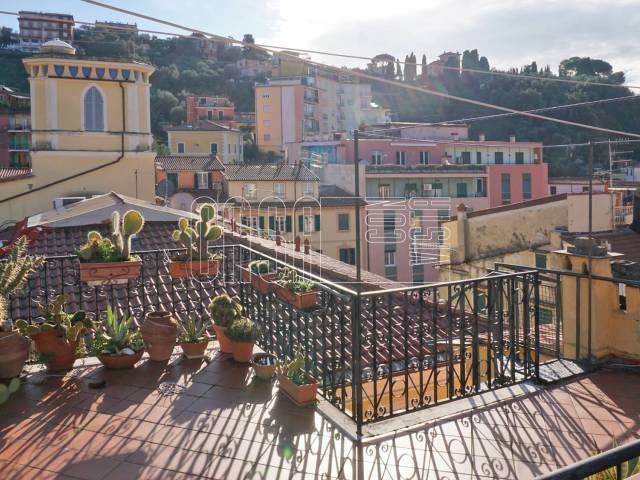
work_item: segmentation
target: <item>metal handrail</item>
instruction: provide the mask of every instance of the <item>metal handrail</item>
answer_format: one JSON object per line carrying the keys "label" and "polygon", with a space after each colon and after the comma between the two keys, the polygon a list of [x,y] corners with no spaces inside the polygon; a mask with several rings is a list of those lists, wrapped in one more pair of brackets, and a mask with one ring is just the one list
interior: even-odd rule
{"label": "metal handrail", "polygon": [[575,480],[582,479],[609,469],[615,466],[616,472],[616,478],[622,479],[622,464],[635,458],[640,457],[640,439],[627,444],[619,446],[589,458],[580,461],[550,473],[537,477],[537,480]]}
{"label": "metal handrail", "polygon": [[[635,287],[640,287],[640,281],[625,279],[614,277],[606,277],[598,275],[591,275],[592,280],[607,281],[613,283],[620,283]],[[546,273],[558,275],[563,275],[575,277],[585,278],[585,279],[589,277],[589,275],[571,271],[547,269],[545,268],[536,268],[534,269],[542,273]],[[527,270],[531,270],[533,268],[529,266],[498,262],[494,264],[496,269],[503,267],[514,269],[522,273]]]}

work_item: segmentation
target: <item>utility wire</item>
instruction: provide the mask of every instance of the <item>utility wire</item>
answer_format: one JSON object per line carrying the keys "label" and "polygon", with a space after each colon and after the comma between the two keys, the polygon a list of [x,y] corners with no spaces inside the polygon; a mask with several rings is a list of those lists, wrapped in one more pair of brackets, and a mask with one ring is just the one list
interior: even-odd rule
{"label": "utility wire", "polygon": [[484,107],[515,114],[526,117],[549,121],[561,124],[618,135],[640,138],[640,134],[609,129],[545,116],[534,113],[529,113],[480,101],[457,96],[426,88],[378,77],[361,72],[333,66],[298,57],[284,52],[277,52],[269,48],[262,47],[255,44],[229,38],[184,26],[176,23],[107,4],[96,0],[80,0],[83,2],[147,20],[210,37],[217,40],[236,43],[246,47],[272,54],[276,53],[315,67],[366,79],[373,81],[414,91]]}
{"label": "utility wire", "polygon": [[[513,73],[494,70],[483,70],[443,65],[439,65],[435,68],[439,69],[478,74],[511,77],[509,78],[556,82],[581,85],[590,85],[617,88],[640,89],[640,86],[608,83],[585,80],[576,80],[565,78],[550,77],[535,75]],[[361,55],[347,54],[292,47],[287,47],[264,44],[250,44],[266,49],[275,49],[287,51],[360,60],[371,61],[371,57]],[[137,28],[138,32],[150,33],[192,39],[192,36],[177,33],[143,29]],[[102,29],[122,30],[131,33],[135,32],[129,27],[113,25],[107,26],[101,26]],[[243,44],[243,42],[232,37],[223,37],[215,35],[224,41]],[[418,66],[418,63],[402,61],[398,59],[395,61],[403,66],[408,64]],[[95,22],[88,22],[76,21],[75,23],[83,25],[95,26]],[[19,16],[17,12],[0,11],[0,14]],[[105,8],[120,9],[95,2],[88,2]],[[131,15],[138,16],[135,12],[125,12]],[[145,16],[143,17],[152,21],[157,21]],[[189,29],[174,25],[170,25],[178,28]],[[299,57],[294,57],[301,61]]]}

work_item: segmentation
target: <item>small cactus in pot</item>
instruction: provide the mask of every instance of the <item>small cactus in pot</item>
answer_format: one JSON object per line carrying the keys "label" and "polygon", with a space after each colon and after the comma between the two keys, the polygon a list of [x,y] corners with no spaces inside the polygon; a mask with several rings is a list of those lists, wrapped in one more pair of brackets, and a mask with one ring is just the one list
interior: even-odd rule
{"label": "small cactus in pot", "polygon": [[180,243],[187,251],[173,259],[169,266],[172,277],[177,278],[183,278],[190,275],[201,276],[210,275],[215,276],[218,271],[218,261],[222,256],[208,252],[208,243],[220,239],[223,231],[220,226],[215,224],[216,212],[215,207],[210,204],[204,204],[200,210],[200,219],[191,227],[187,218],[181,218],[178,223],[178,228],[174,230],[172,236],[173,240]]}
{"label": "small cactus in pot", "polygon": [[107,237],[103,237],[99,231],[90,231],[87,236],[87,241],[78,251],[81,279],[90,283],[99,283],[107,281],[127,280],[139,276],[141,263],[138,257],[132,255],[132,238],[141,231],[144,226],[144,218],[141,213],[135,210],[130,210],[121,216],[117,211],[113,212],[111,219],[111,234]]}

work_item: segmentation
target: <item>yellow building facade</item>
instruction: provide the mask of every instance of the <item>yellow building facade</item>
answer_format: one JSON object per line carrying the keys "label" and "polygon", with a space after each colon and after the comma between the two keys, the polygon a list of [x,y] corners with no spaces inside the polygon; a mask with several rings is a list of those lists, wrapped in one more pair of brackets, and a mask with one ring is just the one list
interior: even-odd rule
{"label": "yellow building facade", "polygon": [[73,48],[61,41],[56,40],[43,45],[43,53],[23,60],[30,82],[32,140],[31,145],[32,171],[28,177],[3,182],[0,191],[0,218],[4,220],[20,220],[30,215],[51,209],[54,198],[80,196],[86,197],[111,191],[150,201],[154,200],[155,182],[154,153],[151,148],[149,77],[155,70],[149,65],[140,63],[87,59],[75,56]]}
{"label": "yellow building facade", "polygon": [[243,162],[243,135],[241,131],[206,121],[193,126],[189,125],[170,127],[166,129],[168,134],[168,145],[171,153],[175,155],[184,154],[210,154],[217,155],[220,161],[225,164],[237,164]]}

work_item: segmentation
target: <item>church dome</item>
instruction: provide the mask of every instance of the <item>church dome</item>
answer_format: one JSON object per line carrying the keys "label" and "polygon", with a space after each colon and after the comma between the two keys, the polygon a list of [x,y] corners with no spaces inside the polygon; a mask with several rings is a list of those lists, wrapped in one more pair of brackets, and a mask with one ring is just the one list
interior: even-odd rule
{"label": "church dome", "polygon": [[60,54],[75,55],[76,49],[70,44],[59,39],[56,39],[45,42],[40,48],[40,53],[55,53]]}

